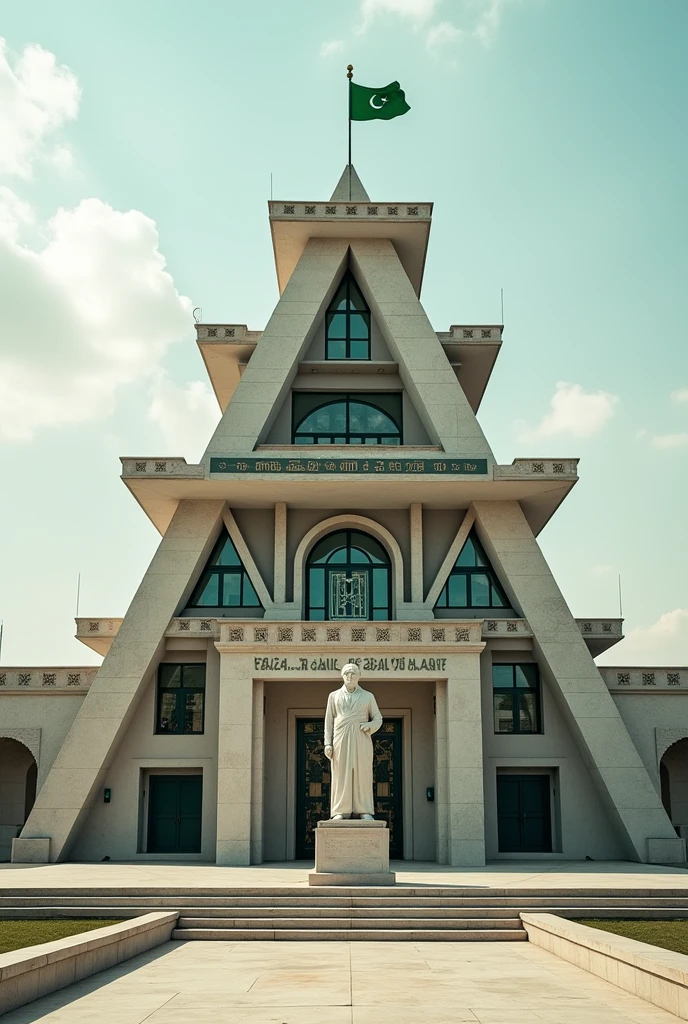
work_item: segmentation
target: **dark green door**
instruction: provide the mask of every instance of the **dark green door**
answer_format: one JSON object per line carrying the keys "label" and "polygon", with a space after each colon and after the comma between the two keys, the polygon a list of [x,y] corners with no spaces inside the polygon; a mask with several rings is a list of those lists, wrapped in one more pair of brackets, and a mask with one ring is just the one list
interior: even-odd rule
{"label": "dark green door", "polygon": [[550,804],[550,777],[546,775],[527,774],[523,775],[504,773],[497,776],[498,852],[552,852]]}
{"label": "dark green door", "polygon": [[[330,764],[324,753],[324,719],[297,719],[297,790],[296,813],[296,859],[313,859],[315,850],[314,830],[318,821],[329,817],[330,805]],[[395,859],[403,857],[402,799],[401,776],[401,735],[402,719],[385,719],[381,728],[373,737],[374,751],[373,774],[374,778],[375,818],[387,820],[390,831],[390,856]]]}
{"label": "dark green door", "polygon": [[202,794],[202,775],[150,775],[149,782],[148,853],[184,853],[201,852]]}

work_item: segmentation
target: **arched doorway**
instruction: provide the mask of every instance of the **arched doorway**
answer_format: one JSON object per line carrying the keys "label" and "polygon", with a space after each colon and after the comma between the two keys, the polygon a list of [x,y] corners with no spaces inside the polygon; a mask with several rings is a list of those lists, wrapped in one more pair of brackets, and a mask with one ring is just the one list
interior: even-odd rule
{"label": "arched doorway", "polygon": [[663,755],[660,764],[660,778],[662,802],[674,826],[678,833],[681,827],[688,829],[688,738],[683,738],[670,746]]}
{"label": "arched doorway", "polygon": [[18,836],[33,806],[36,794],[37,765],[33,755],[25,745],[14,739],[0,736],[0,861],[10,861],[12,839]]}

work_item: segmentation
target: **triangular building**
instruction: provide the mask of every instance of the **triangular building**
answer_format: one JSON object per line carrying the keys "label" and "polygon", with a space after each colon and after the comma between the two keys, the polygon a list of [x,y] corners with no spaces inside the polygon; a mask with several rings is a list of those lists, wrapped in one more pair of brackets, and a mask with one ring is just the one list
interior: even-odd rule
{"label": "triangular building", "polygon": [[[599,670],[592,658],[621,638],[621,621],[574,619],[539,548],[538,535],[577,482],[577,459],[529,457],[498,465],[477,414],[502,343],[502,325],[461,325],[436,333],[420,301],[432,212],[431,202],[371,201],[353,168],[347,167],[329,202],[270,201],[269,214],[280,299],[262,332],[237,324],[197,324],[198,343],[223,415],[198,466],[179,458],[124,457],[122,479],[162,537],[124,619],[79,618],[77,636],[105,656],[100,669],[3,669],[0,673],[0,774],[13,794],[0,825],[1,848],[17,862],[181,860],[237,865],[313,857],[313,823],[328,814],[329,768],[322,749],[325,701],[346,661],[356,660],[385,717],[375,741],[375,811],[389,822],[392,857],[460,866],[516,857],[673,862],[686,859],[680,821],[672,820],[660,779],[662,755],[682,736],[634,710],[627,696],[643,686],[637,669]],[[653,672],[653,698],[688,685],[685,669]]]}

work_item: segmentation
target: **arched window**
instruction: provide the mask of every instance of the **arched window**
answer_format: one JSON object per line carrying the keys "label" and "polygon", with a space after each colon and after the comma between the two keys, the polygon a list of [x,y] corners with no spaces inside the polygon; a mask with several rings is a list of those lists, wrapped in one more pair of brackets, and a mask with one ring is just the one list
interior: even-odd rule
{"label": "arched window", "polygon": [[326,360],[370,360],[370,312],[352,275],[347,272],[327,312],[326,319]]}
{"label": "arched window", "polygon": [[370,620],[387,620],[391,618],[391,577],[389,556],[378,540],[367,534],[352,529],[328,534],[314,546],[307,560],[306,618],[312,620],[336,620],[347,619]]}
{"label": "arched window", "polygon": [[294,421],[293,444],[334,444],[401,445],[401,395],[397,393],[363,395],[359,394],[320,394],[301,392],[294,394]]}

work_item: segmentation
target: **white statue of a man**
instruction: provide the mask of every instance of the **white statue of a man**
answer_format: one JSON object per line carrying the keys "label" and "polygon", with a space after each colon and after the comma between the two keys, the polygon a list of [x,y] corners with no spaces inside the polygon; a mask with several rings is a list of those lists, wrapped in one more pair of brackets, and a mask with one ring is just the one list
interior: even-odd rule
{"label": "white statue of a man", "polygon": [[332,768],[331,795],[331,819],[342,819],[357,815],[362,819],[371,820],[374,814],[373,781],[373,745],[371,736],[381,727],[382,718],[373,694],[359,686],[360,670],[356,664],[346,664],[341,671],[343,686],[328,696],[324,730],[325,754],[330,760]]}

